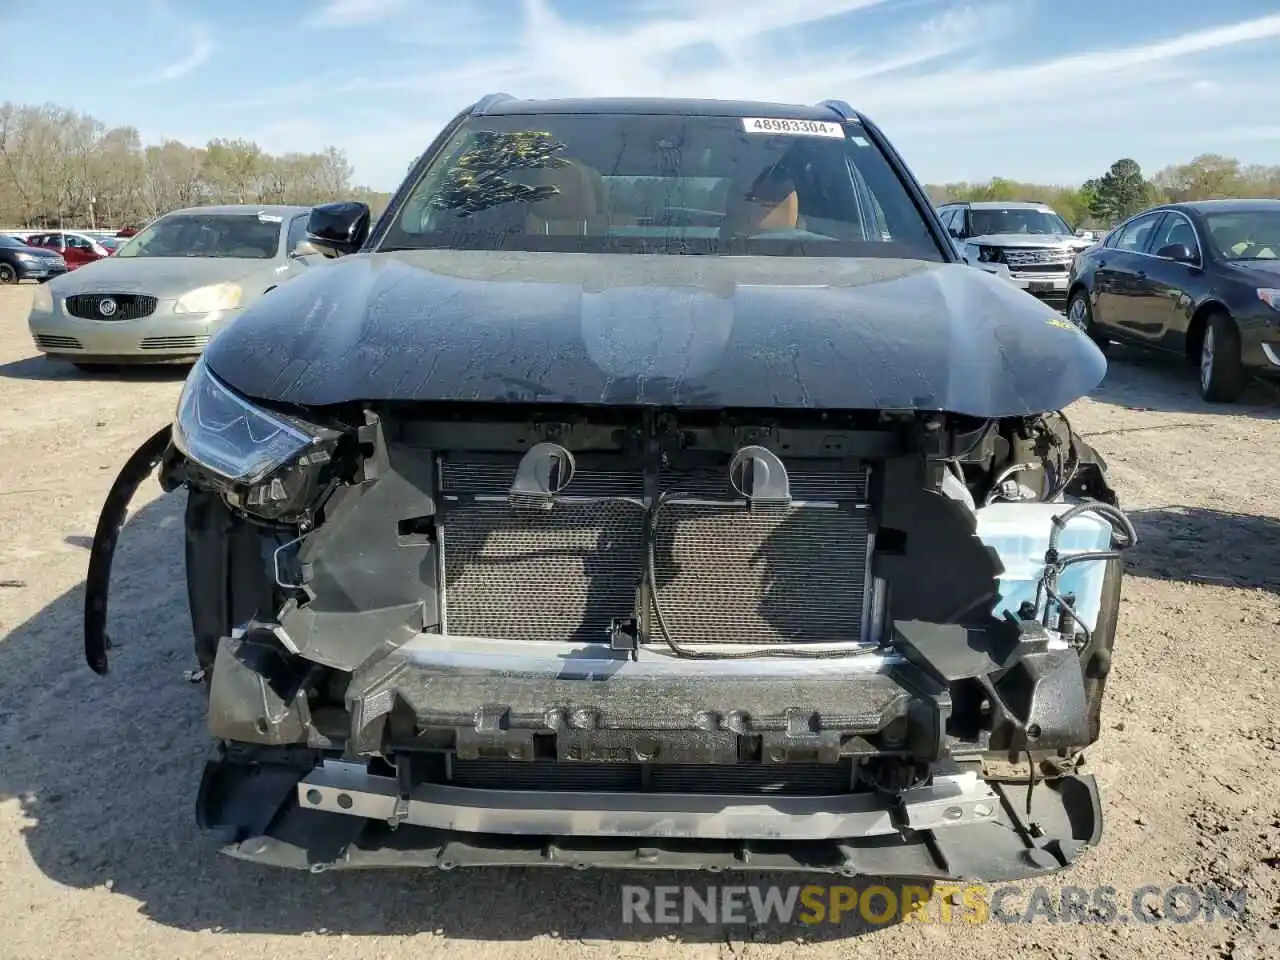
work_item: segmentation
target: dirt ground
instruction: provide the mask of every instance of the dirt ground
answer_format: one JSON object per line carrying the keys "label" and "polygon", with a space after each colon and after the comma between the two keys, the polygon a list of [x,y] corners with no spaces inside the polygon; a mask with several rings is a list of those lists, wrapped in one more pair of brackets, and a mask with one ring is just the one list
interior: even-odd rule
{"label": "dirt ground", "polygon": [[[183,371],[90,375],[35,355],[25,324],[28,290],[8,288],[0,300],[0,958],[147,957],[521,957],[526,960],[579,957],[919,957],[945,951],[971,957],[1280,957],[1280,529],[1280,396],[1262,385],[1241,406],[1210,407],[1199,401],[1192,373],[1172,363],[1121,353],[1097,394],[1069,410],[1074,423],[1103,452],[1142,540],[1128,564],[1117,653],[1100,742],[1087,758],[1103,789],[1105,832],[1102,846],[1049,885],[1112,885],[1125,898],[1143,884],[1248,888],[1244,922],[930,925],[799,927],[647,927],[622,923],[618,875],[537,871],[305,875],[259,869],[220,856],[193,823],[194,793],[207,749],[200,692],[182,678],[191,665],[182,574],[180,495],[165,498],[153,480],[138,497],[117,558],[110,627],[118,646],[108,678],[94,676],[82,661],[82,582],[98,510],[115,473],[137,444],[171,417]],[[679,883],[669,874],[625,877],[632,883]]]}

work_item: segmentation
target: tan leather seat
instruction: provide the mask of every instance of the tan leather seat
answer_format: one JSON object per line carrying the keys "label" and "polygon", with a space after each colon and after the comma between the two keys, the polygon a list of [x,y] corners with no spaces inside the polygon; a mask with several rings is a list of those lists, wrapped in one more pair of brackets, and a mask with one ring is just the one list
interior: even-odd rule
{"label": "tan leather seat", "polygon": [[532,170],[529,177],[520,179],[532,186],[552,186],[558,191],[555,195],[530,204],[526,230],[531,233],[550,235],[585,235],[601,223],[598,174],[575,161],[570,161],[564,166]]}
{"label": "tan leather seat", "polygon": [[768,231],[795,229],[799,226],[799,210],[798,197],[794,183],[787,177],[771,177],[766,175],[757,181],[747,195],[738,197],[731,206],[727,220],[729,235],[747,236]]}

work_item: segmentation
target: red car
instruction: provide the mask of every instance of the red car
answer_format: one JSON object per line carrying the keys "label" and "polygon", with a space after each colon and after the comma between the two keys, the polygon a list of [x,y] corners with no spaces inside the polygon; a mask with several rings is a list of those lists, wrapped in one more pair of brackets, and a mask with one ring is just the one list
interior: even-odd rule
{"label": "red car", "polygon": [[108,247],[100,239],[76,231],[49,231],[32,234],[26,241],[28,245],[57,251],[62,254],[66,262],[68,270],[73,270],[77,267],[112,255],[118,247]]}

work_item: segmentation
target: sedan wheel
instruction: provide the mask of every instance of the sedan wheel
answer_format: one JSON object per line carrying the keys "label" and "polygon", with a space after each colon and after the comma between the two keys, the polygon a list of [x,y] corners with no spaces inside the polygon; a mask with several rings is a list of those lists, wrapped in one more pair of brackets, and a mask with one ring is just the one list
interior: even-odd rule
{"label": "sedan wheel", "polygon": [[1231,318],[1225,314],[1214,314],[1206,324],[1200,349],[1199,374],[1200,388],[1203,399],[1213,402],[1235,402],[1243,391],[1246,378],[1242,360],[1239,332]]}
{"label": "sedan wheel", "polygon": [[1215,342],[1213,327],[1210,326],[1206,329],[1202,344],[1200,367],[1200,382],[1202,393],[1208,393],[1212,379],[1212,373],[1214,360]]}
{"label": "sedan wheel", "polygon": [[17,282],[17,274],[15,268],[9,264],[5,263],[0,263],[0,284],[13,284]]}
{"label": "sedan wheel", "polygon": [[1070,304],[1067,315],[1069,320],[1083,332],[1087,333],[1087,307],[1083,296],[1077,296]]}
{"label": "sedan wheel", "polygon": [[1088,294],[1082,291],[1078,291],[1070,299],[1067,310],[1067,319],[1094,342],[1106,354],[1110,345],[1110,338],[1100,332],[1093,322],[1091,307],[1089,301]]}

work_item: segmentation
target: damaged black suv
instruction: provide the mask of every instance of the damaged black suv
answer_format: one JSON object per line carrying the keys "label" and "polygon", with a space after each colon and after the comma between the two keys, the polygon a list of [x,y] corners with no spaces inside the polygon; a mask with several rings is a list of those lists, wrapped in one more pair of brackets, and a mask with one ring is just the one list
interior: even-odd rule
{"label": "damaged black suv", "polygon": [[130,496],[158,464],[163,488],[186,490],[185,557],[196,655],[216,751],[199,786],[197,817],[234,857],[303,869],[491,865],[797,869],[836,873],[999,880],[1059,870],[1101,836],[1097,786],[1080,768],[1081,750],[1095,741],[1117,625],[1123,550],[1136,540],[1096,456],[1060,411],[1100,382],[1107,363],[1090,340],[1024,291],[959,262],[920,185],[872,121],[837,100],[811,106],[672,100],[526,101],[495,94],[457,115],[423,154],[376,223],[361,203],[316,208],[309,239],[333,259],[261,300],[214,340],[186,380],[174,421],[129,459],[107,499],[90,559],[84,643],[93,670],[107,672],[106,600],[112,554]]}

